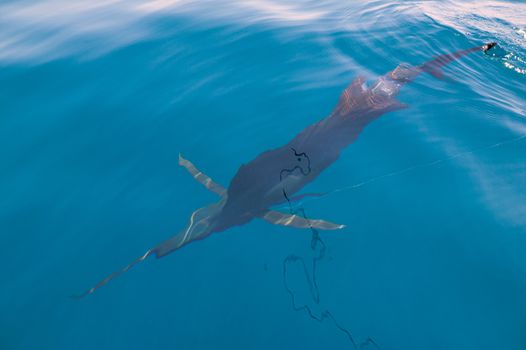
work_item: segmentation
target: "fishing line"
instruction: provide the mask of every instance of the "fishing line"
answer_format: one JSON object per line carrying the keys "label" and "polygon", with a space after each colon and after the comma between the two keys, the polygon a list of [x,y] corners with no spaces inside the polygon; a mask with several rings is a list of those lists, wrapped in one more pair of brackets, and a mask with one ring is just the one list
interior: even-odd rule
{"label": "fishing line", "polygon": [[303,171],[303,168],[298,165],[297,165],[290,169],[282,169],[280,173],[280,181],[282,181],[284,174],[289,175],[295,171],[295,170],[299,170],[303,176],[305,176],[309,175],[311,171],[310,160],[309,156],[304,152],[300,153],[299,153],[293,148],[290,149],[294,152],[295,157],[297,157],[298,161],[301,161],[301,157],[305,157],[307,161],[307,169]]}
{"label": "fishing line", "polygon": [[469,154],[473,154],[505,145],[517,142],[526,138],[526,134],[508,140],[502,141],[496,143],[466,151],[460,152],[448,157],[443,158],[429,162],[414,165],[398,170],[381,175],[373,177],[358,183],[326,192],[321,193],[316,196],[302,201],[301,204],[311,201],[320,199],[331,194],[352,190],[383,179],[403,174],[417,169],[429,167],[444,163]]}
{"label": "fishing line", "polygon": [[[283,261],[283,280],[284,286],[291,299],[293,308],[296,312],[303,311],[307,313],[309,317],[321,324],[325,319],[329,319],[338,330],[345,334],[349,341],[355,349],[362,349],[364,346],[371,345],[381,350],[381,347],[370,337],[358,345],[354,338],[349,330],[340,324],[329,310],[322,311],[318,316],[308,304],[297,305],[295,293],[290,286],[288,281],[289,265],[293,263],[300,263],[304,276],[308,283],[310,294],[312,299],[316,305],[320,305],[320,294],[318,286],[316,271],[318,262],[324,259],[327,248],[318,231],[312,226],[304,208],[300,206],[295,210],[291,200],[283,187],[282,191],[287,203],[290,214],[295,215],[300,215],[309,222],[309,228],[312,234],[311,239],[311,249],[314,254],[319,246],[319,254],[312,255],[311,268],[312,273],[310,273],[304,258],[298,256],[293,254],[287,256]],[[463,156],[476,153],[514,143],[526,138],[526,134],[508,140],[502,141],[478,148],[454,154],[451,156],[439,159],[429,162],[415,165],[395,171],[380,175],[358,183],[327,192],[318,194],[316,197],[311,197],[299,203],[300,205],[306,202],[319,199],[330,194],[347,191],[361,187],[379,180],[403,174],[417,169],[429,167],[444,163]],[[280,181],[285,173],[288,175],[295,169],[283,169],[280,173]],[[310,160],[307,154],[302,153],[309,161],[309,170],[306,174],[302,171],[303,175],[307,175],[310,171]],[[299,154],[294,149],[295,156]]]}
{"label": "fishing line", "polygon": [[[327,250],[327,246],[321,238],[319,232],[310,224],[310,220],[307,216],[303,207],[294,210],[292,203],[284,187],[282,191],[289,207],[289,211],[291,215],[301,215],[309,224],[309,228],[312,234],[311,239],[311,248],[313,255],[311,262],[311,272],[310,274],[305,259],[299,256],[292,254],[288,255],[283,261],[283,280],[284,286],[291,299],[293,310],[297,312],[303,311],[307,313],[309,317],[317,322],[322,323],[325,319],[329,319],[336,328],[345,335],[355,350],[363,349],[366,346],[371,345],[380,350],[382,348],[370,337],[358,344],[349,330],[341,325],[332,314],[330,310],[324,310],[318,315],[314,312],[309,304],[298,305],[296,301],[296,295],[290,286],[288,281],[289,271],[289,265],[296,263],[301,264],[302,271],[305,278],[308,283],[310,295],[313,301],[316,305],[320,305],[320,294],[316,274],[318,262],[324,259]],[[280,179],[282,181],[283,169],[280,174]],[[303,154],[306,158],[310,160],[304,152]],[[287,168],[284,172],[288,172]],[[293,150],[296,156],[296,151]]]}

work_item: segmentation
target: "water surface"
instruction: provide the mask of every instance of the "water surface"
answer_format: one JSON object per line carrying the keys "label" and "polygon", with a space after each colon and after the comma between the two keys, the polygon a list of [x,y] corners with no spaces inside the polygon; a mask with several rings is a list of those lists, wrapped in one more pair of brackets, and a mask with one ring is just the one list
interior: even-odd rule
{"label": "water surface", "polygon": [[[49,0],[45,1],[4,1],[0,6],[0,292],[0,348],[5,349],[115,349],[156,348],[193,349],[354,349],[345,329],[363,349],[524,349],[526,345],[526,154],[526,6],[520,1],[247,1],[77,1]],[[311,259],[321,252],[311,249],[311,232],[271,225],[258,220],[191,245],[163,259],[146,262],[82,301],[68,299],[180,230],[195,209],[217,200],[176,164],[179,152],[225,186],[240,166],[266,150],[280,146],[332,110],[342,89],[360,73],[370,82],[403,62],[419,64],[434,56],[496,40],[500,47],[486,55],[479,52],[447,66],[445,81],[424,74],[403,90],[398,99],[411,108],[383,116],[369,127],[306,192],[333,192],[299,204],[309,216],[346,224],[344,231],[320,233],[327,251],[316,267],[319,304],[300,265],[290,263],[284,281],[283,262],[291,254],[305,259],[312,279]],[[315,317],[334,316],[318,323],[303,310],[295,311],[285,285],[290,286],[297,306],[308,305]]]}

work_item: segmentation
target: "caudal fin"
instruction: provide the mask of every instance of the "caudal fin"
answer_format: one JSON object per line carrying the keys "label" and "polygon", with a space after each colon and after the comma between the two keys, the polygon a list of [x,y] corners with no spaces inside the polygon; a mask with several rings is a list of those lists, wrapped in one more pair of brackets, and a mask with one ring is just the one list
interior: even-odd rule
{"label": "caudal fin", "polygon": [[134,266],[148,258],[153,252],[150,248],[146,253],[139,257],[129,264],[123,268],[111,274],[102,280],[93,287],[81,294],[71,296],[72,298],[79,299],[83,298],[93,293],[101,287],[105,285],[112,280],[118,277],[129,270]]}
{"label": "caudal fin", "polygon": [[174,251],[193,241],[204,239],[210,235],[213,231],[213,221],[215,217],[219,215],[227,199],[224,198],[220,201],[199,209],[193,212],[190,218],[190,220],[185,230],[182,231],[178,234],[158,245],[153,251],[158,259]]}
{"label": "caudal fin", "polygon": [[160,258],[169,254],[191,242],[205,238],[213,232],[212,219],[219,214],[226,200],[224,198],[220,201],[194,211],[186,228],[176,235],[153,248],[148,250],[142,255],[123,268],[114,272],[99,282],[93,287],[81,294],[71,296],[77,299],[85,297],[92,294],[100,288],[129,270],[136,265],[153,255]]}

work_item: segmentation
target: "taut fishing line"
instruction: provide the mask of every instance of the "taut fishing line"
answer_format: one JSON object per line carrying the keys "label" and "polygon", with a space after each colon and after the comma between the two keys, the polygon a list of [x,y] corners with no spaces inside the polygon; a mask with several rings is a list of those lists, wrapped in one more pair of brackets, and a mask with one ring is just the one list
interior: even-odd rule
{"label": "taut fishing line", "polygon": [[355,189],[377,181],[382,179],[399,175],[413,171],[421,168],[425,168],[441,164],[466,155],[478,153],[487,150],[514,143],[526,138],[526,134],[508,140],[502,141],[478,148],[457,153],[447,157],[424,163],[414,165],[398,170],[381,175],[373,177],[358,183],[340,188],[331,191],[319,193],[315,196],[309,196],[309,199],[302,200],[300,204],[311,201],[316,200],[334,193],[343,192]]}
{"label": "taut fishing line", "polygon": [[[311,250],[313,253],[310,263],[312,272],[309,272],[305,258],[292,254],[288,255],[283,261],[283,280],[284,286],[291,299],[293,309],[298,312],[302,311],[306,312],[309,317],[320,323],[327,319],[331,321],[334,326],[347,337],[354,349],[359,350],[366,346],[371,345],[377,349],[381,349],[374,339],[369,337],[365,341],[358,343],[350,331],[344,327],[336,320],[331,311],[326,309],[318,314],[314,312],[309,304],[298,305],[296,295],[290,286],[289,281],[289,266],[296,263],[301,265],[301,270],[308,284],[311,298],[314,304],[320,305],[320,294],[318,286],[316,271],[318,263],[325,258],[327,247],[321,238],[319,232],[311,225],[308,226],[311,231]],[[317,199],[334,193],[347,191],[358,188],[382,179],[399,175],[418,169],[434,166],[470,154],[472,154],[517,142],[526,138],[526,134],[511,139],[474,149],[457,153],[450,156],[425,163],[415,165],[374,177],[358,183],[320,194],[300,202],[298,208],[294,209],[292,202],[284,187],[282,191],[287,203],[286,205],[291,215],[300,215],[309,222],[311,221],[307,216],[305,210],[301,205],[305,202]],[[284,174],[289,175],[296,169],[283,169],[280,173],[280,181],[283,180]],[[305,174],[302,170],[301,174],[305,176],[310,173],[310,165],[308,170]],[[310,164],[310,160],[307,154],[301,153],[306,157]],[[297,154],[296,150],[292,151]]]}

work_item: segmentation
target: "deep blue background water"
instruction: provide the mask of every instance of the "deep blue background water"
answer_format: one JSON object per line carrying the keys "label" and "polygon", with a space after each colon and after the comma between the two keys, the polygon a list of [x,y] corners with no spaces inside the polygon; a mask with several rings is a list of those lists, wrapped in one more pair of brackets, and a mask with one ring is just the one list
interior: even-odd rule
{"label": "deep blue background water", "polygon": [[353,349],[348,339],[329,320],[319,323],[293,308],[283,282],[283,259],[292,253],[311,260],[310,231],[273,226],[258,220],[190,245],[161,260],[150,259],[82,301],[69,299],[181,229],[195,209],[217,200],[176,164],[179,151],[217,181],[226,185],[240,166],[266,150],[283,145],[305,127],[329,114],[343,88],[360,73],[371,81],[403,62],[417,64],[437,55],[496,40],[500,47],[489,55],[474,54],[448,66],[444,82],[423,74],[398,97],[411,108],[386,115],[374,122],[306,192],[334,191],[331,195],[300,203],[309,216],[346,224],[343,231],[320,233],[328,251],[316,270],[321,302],[315,306],[303,274],[293,265],[288,275],[299,305],[308,304],[318,316],[326,310],[361,343],[371,336],[382,349],[526,349],[526,138],[526,6],[520,2],[384,1],[362,2],[282,2],[261,0],[245,2],[133,1],[70,2],[51,0],[36,2],[3,2],[0,6],[0,311],[0,349],[131,349],[148,348],[199,349]]}

